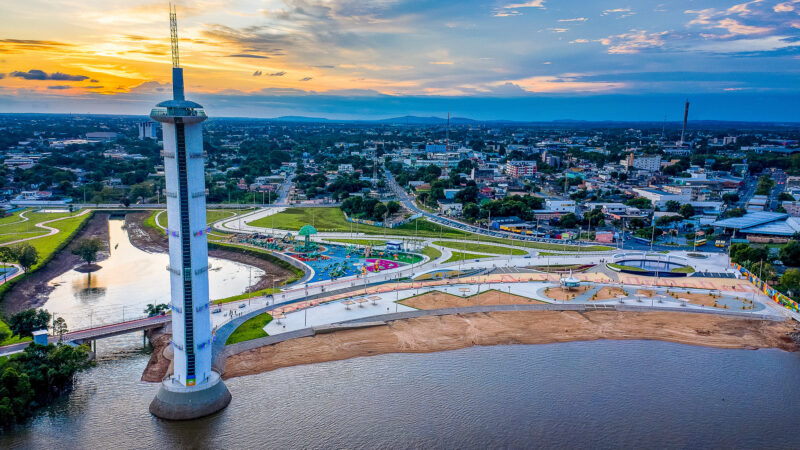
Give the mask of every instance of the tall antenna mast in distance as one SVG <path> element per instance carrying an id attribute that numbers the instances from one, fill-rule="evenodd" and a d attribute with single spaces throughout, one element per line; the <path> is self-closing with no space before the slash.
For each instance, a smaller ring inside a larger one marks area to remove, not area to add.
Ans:
<path id="1" fill-rule="evenodd" d="M 173 67 L 176 68 L 180 67 L 179 58 L 178 38 L 177 27 L 177 23 L 176 10 L 175 6 L 170 3 L 170 11 L 169 15 L 170 19 L 171 50 Z"/>

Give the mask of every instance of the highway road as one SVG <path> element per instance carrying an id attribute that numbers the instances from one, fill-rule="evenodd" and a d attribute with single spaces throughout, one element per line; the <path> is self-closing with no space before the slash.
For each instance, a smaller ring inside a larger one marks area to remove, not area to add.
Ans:
<path id="1" fill-rule="evenodd" d="M 517 234 L 487 229 L 464 223 L 448 218 L 439 216 L 428 212 L 421 209 L 416 206 L 413 199 L 396 181 L 388 170 L 385 173 L 389 185 L 406 208 L 414 212 L 423 214 L 430 221 L 461 230 L 484 235 L 509 239 L 558 244 L 563 244 L 563 240 L 539 238 L 530 236 L 522 236 Z M 624 243 L 622 244 L 623 248 L 631 250 L 649 251 L 651 248 L 649 244 L 643 244 L 631 239 L 625 239 Z M 656 244 L 652 247 L 652 251 L 675 250 L 686 250 L 686 248 L 680 248 L 673 246 L 667 246 Z M 724 252 L 724 249 L 714 247 L 712 242 L 699 250 L 710 252 Z M 595 243 L 581 243 L 580 245 L 603 245 Z M 570 242 L 570 246 L 578 243 Z"/>

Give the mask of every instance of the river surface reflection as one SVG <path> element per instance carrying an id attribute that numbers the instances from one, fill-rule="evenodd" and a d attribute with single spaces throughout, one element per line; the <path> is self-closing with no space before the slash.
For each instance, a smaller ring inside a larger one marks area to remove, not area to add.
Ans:
<path id="1" fill-rule="evenodd" d="M 133 246 L 124 227 L 124 220 L 112 219 L 109 223 L 110 255 L 107 259 L 99 263 L 102 268 L 94 273 L 86 274 L 71 270 L 49 281 L 54 288 L 43 307 L 56 315 L 64 317 L 70 328 L 75 329 L 141 316 L 146 305 L 150 303 L 170 303 L 169 274 L 166 269 L 169 259 L 167 253 L 147 253 Z M 213 300 L 246 292 L 251 280 L 255 283 L 264 273 L 261 269 L 232 261 L 209 257 L 211 269 L 209 273 L 210 295 Z"/>
<path id="2" fill-rule="evenodd" d="M 800 415 L 800 392 L 795 381 L 800 370 L 800 355 L 776 350 L 738 350 L 716 349 L 653 341 L 600 341 L 524 346 L 477 347 L 431 354 L 393 354 L 287 368 L 226 381 L 234 398 L 227 409 L 213 416 L 191 422 L 167 422 L 152 417 L 146 410 L 158 386 L 137 381 L 148 357 L 131 350 L 109 352 L 105 340 L 100 342 L 99 366 L 79 375 L 72 395 L 39 412 L 32 420 L 0 437 L 1 448 L 531 448 L 800 448 L 797 420 Z"/>

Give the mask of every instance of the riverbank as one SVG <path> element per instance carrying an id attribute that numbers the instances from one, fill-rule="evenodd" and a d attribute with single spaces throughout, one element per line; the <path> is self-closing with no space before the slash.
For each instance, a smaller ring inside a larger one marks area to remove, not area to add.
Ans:
<path id="1" fill-rule="evenodd" d="M 70 243 L 55 255 L 52 260 L 34 272 L 25 275 L 3 296 L 2 303 L 3 312 L 7 315 L 11 315 L 28 308 L 37 308 L 43 305 L 54 288 L 47 282 L 66 272 L 84 264 L 84 262 L 79 256 L 72 254 L 73 243 Z M 104 213 L 95 213 L 88 221 L 83 229 L 73 238 L 72 242 L 86 238 L 96 238 L 104 242 L 104 248 L 97 254 L 97 263 L 102 266 L 102 261 L 109 257 L 108 243 L 109 239 L 108 221 L 109 215 Z"/>
<path id="2" fill-rule="evenodd" d="M 264 275 L 257 279 L 250 289 L 256 291 L 282 285 L 286 280 L 295 277 L 290 271 L 261 258 L 254 256 L 233 251 L 209 248 L 209 257 L 224 259 L 256 267 L 264 271 Z M 131 243 L 142 251 L 166 253 L 169 248 L 168 238 L 163 232 L 144 225 L 144 221 L 152 214 L 148 212 L 126 214 L 125 223 Z"/>
<path id="3" fill-rule="evenodd" d="M 787 351 L 798 351 L 798 345 L 789 334 L 797 332 L 794 323 L 756 320 L 717 315 L 676 312 L 558 311 L 506 311 L 438 316 L 431 316 L 393 321 L 381 326 L 340 331 L 290 340 L 229 356 L 226 360 L 224 378 L 244 376 L 291 366 L 324 362 L 389 353 L 425 353 L 458 349 L 478 345 L 540 344 L 607 339 L 612 340 L 658 340 L 693 345 L 723 348 L 776 348 Z"/>

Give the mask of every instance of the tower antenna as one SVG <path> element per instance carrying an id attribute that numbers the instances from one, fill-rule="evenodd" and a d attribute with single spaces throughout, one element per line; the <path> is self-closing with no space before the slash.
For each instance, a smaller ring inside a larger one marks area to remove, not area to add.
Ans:
<path id="1" fill-rule="evenodd" d="M 685 108 L 683 120 L 683 125 L 682 129 L 680 142 L 680 146 L 683 147 L 686 128 L 687 124 L 689 109 L 690 104 L 688 99 L 687 99 L 685 104 Z"/>
<path id="2" fill-rule="evenodd" d="M 169 14 L 170 22 L 171 52 L 172 58 L 172 64 L 174 68 L 180 67 L 179 56 L 178 40 L 177 23 L 176 8 L 171 2 L 169 6 L 170 10 Z"/>

